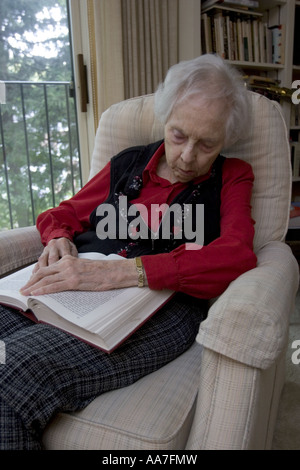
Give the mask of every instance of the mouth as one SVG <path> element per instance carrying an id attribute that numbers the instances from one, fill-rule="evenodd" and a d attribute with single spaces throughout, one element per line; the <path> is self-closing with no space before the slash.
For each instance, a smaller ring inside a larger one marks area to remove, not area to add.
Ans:
<path id="1" fill-rule="evenodd" d="M 190 178 L 194 176 L 194 171 L 190 170 L 185 170 L 181 168 L 178 167 L 177 170 L 178 172 L 181 176 Z"/>

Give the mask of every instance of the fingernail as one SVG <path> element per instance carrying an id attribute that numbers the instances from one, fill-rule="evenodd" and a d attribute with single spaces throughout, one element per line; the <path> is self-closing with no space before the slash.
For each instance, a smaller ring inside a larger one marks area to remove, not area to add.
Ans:
<path id="1" fill-rule="evenodd" d="M 23 295 L 29 295 L 30 293 L 28 289 L 20 289 L 20 293 Z"/>

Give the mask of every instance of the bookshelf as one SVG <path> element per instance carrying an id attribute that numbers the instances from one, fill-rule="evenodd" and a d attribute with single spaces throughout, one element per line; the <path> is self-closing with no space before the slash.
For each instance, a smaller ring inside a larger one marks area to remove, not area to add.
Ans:
<path id="1" fill-rule="evenodd" d="M 259 8 L 240 8 L 236 5 L 225 5 L 225 3 L 203 8 L 208 2 L 204 0 L 179 0 L 180 35 L 179 40 L 180 60 L 189 59 L 210 51 L 218 53 L 231 63 L 242 71 L 245 77 L 257 77 L 272 81 L 276 89 L 282 91 L 277 93 L 268 90 L 251 88 L 279 101 L 282 107 L 283 113 L 289 132 L 291 144 L 291 159 L 293 167 L 293 182 L 292 201 L 300 204 L 300 29 L 300 0 L 258 0 Z M 243 38 L 247 38 L 244 45 L 244 40 L 238 39 L 237 23 L 244 23 Z M 280 37 L 280 51 L 274 55 L 274 48 L 279 46 L 279 32 L 283 32 L 283 37 Z M 300 218 L 296 237 L 300 241 Z M 248 47 L 247 52 L 240 53 L 242 45 Z M 282 25 L 281 30 L 276 27 Z M 261 49 L 264 42 L 264 50 Z M 296 98 L 294 103 L 292 97 Z M 218 36 L 216 41 L 216 31 Z"/>
<path id="2" fill-rule="evenodd" d="M 201 7 L 207 0 L 179 0 L 179 16 L 180 22 L 179 45 L 179 59 L 184 60 L 192 58 L 209 51 L 206 43 L 207 31 L 204 26 L 203 14 L 209 15 L 212 21 L 215 13 L 219 15 L 219 29 L 224 32 L 218 35 L 226 49 L 223 53 L 225 59 L 240 69 L 247 75 L 255 74 L 271 78 L 277 81 L 280 86 L 291 89 L 293 77 L 293 47 L 295 11 L 300 5 L 300 1 L 292 0 L 259 0 L 259 8 L 246 10 L 236 7 L 217 4 L 206 10 Z M 275 26 L 283 25 L 284 44 L 281 48 L 281 59 L 276 64 L 270 56 L 271 52 L 270 45 L 264 55 L 259 49 L 259 36 L 263 36 L 262 29 L 263 24 L 265 28 L 264 34 L 268 34 L 269 45 L 271 40 L 270 36 L 279 32 Z M 249 39 L 252 43 L 250 58 L 248 46 L 248 57 L 237 52 L 238 44 L 238 39 L 228 41 L 228 37 L 234 34 L 230 28 L 237 28 L 237 24 L 233 20 L 247 23 Z M 285 115 L 289 124 L 289 109 L 286 105 L 287 111 Z M 300 80 L 300 60 L 298 70 L 298 76 Z M 259 32 L 253 35 L 253 28 Z M 220 18 L 223 17 L 223 25 Z M 231 21 L 231 27 L 227 24 Z M 228 43 L 230 51 L 228 55 Z"/>
<path id="3" fill-rule="evenodd" d="M 300 142 L 300 110 L 298 105 L 292 102 L 292 95 L 296 90 L 297 79 L 300 87 L 300 35 L 299 28 L 294 26 L 300 23 L 300 1 L 294 0 L 259 0 L 259 8 L 246 10 L 238 8 L 228 8 L 221 5 L 201 10 L 201 53 L 211 51 L 207 47 L 206 35 L 204 29 L 207 25 L 207 16 L 210 16 L 210 20 L 216 27 L 215 14 L 222 18 L 224 34 L 223 39 L 223 45 L 228 43 L 228 30 L 230 35 L 234 46 L 223 48 L 220 55 L 244 72 L 245 76 L 258 76 L 273 80 L 275 88 L 279 88 L 278 93 L 266 90 L 267 96 L 278 100 L 281 104 L 292 142 Z M 245 58 L 245 47 L 251 51 Z M 215 47 L 212 52 L 218 52 Z M 241 29 L 238 33 L 238 25 Z M 233 35 L 236 41 L 232 40 Z"/>
<path id="4" fill-rule="evenodd" d="M 217 3 L 201 11 L 201 53 L 210 52 L 217 53 L 234 65 L 243 70 L 244 75 L 266 77 L 274 81 L 274 85 L 285 88 L 291 88 L 292 80 L 291 72 L 292 60 L 292 53 L 287 45 L 293 36 L 293 32 L 291 32 L 290 23 L 294 24 L 291 6 L 292 1 L 258 0 L 259 8 L 250 8 L 230 7 Z M 289 111 L 288 106 L 285 115 L 288 123 Z M 204 6 L 207 1 L 201 2 Z"/>

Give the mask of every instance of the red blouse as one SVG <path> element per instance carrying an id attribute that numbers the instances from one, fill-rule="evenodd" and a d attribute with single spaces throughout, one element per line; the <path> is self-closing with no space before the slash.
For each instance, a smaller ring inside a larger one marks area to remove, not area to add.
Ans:
<path id="1" fill-rule="evenodd" d="M 226 288 L 230 282 L 246 271 L 256 266 L 256 257 L 253 251 L 254 222 L 251 216 L 251 207 L 250 203 L 253 183 L 253 173 L 250 164 L 238 159 L 230 158 L 223 163 L 223 184 L 221 194 L 221 232 L 219 237 L 208 245 L 201 248 L 197 245 L 198 249 L 191 249 L 192 245 L 182 245 L 169 253 L 141 256 L 150 289 L 158 289 L 168 288 L 176 291 L 180 291 L 199 298 L 211 298 L 221 294 Z M 81 233 L 90 227 L 89 217 L 92 211 L 108 197 L 110 186 L 110 162 L 93 178 L 71 199 L 63 202 L 56 208 L 51 209 L 38 216 L 37 224 L 44 246 L 53 238 L 66 237 L 72 240 L 75 235 Z M 163 143 L 145 169 L 143 175 L 143 186 L 138 198 L 130 202 L 140 203 L 149 208 L 151 204 L 166 204 L 170 205 L 175 196 L 186 187 L 186 183 L 177 183 L 173 184 L 157 175 L 156 170 L 159 158 L 165 153 Z M 196 179 L 196 183 L 209 177 L 208 174 Z"/>

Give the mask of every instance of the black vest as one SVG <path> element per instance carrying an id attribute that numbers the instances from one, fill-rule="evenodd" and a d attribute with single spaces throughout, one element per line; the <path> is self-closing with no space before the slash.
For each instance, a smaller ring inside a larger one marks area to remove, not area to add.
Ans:
<path id="1" fill-rule="evenodd" d="M 140 224 L 135 237 L 130 232 L 130 224 L 135 224 L 139 215 L 130 201 L 136 199 L 139 195 L 143 184 L 142 175 L 145 168 L 151 158 L 162 143 L 160 141 L 150 145 L 129 148 L 111 159 L 111 170 L 110 193 L 106 201 L 92 212 L 90 218 L 91 228 L 86 232 L 75 237 L 75 243 L 79 252 L 85 252 L 94 251 L 106 254 L 115 253 L 131 258 L 142 255 L 169 252 L 184 243 L 196 241 L 196 236 L 193 240 L 186 236 L 185 224 L 187 217 L 191 217 L 189 221 L 189 234 L 195 232 L 197 228 L 195 214 L 197 204 L 204 204 L 204 246 L 220 236 L 220 197 L 222 185 L 222 166 L 225 158 L 219 155 L 215 161 L 209 178 L 198 184 L 190 182 L 184 190 L 174 198 L 169 209 L 170 218 L 164 220 L 160 225 L 159 231 L 154 235 L 146 225 Z M 175 228 L 179 225 L 182 229 L 179 235 Z M 107 221 L 113 222 L 113 224 L 106 225 Z M 112 221 L 111 213 L 116 215 Z M 105 211 L 105 207 L 109 208 L 109 212 Z"/>

